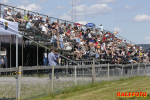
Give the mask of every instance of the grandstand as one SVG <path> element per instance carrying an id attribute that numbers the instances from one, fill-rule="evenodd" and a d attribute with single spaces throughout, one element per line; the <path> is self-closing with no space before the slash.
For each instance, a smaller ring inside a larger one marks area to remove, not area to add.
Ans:
<path id="1" fill-rule="evenodd" d="M 4 13 L 3 9 L 7 9 L 11 11 L 12 14 L 10 18 L 4 18 L 10 21 L 15 21 L 19 23 L 18 29 L 19 33 L 23 38 L 24 42 L 29 41 L 35 41 L 44 47 L 49 48 L 54 48 L 59 50 L 61 56 L 60 57 L 59 65 L 66 65 L 66 59 L 74 61 L 83 60 L 81 61 L 91 60 L 94 56 L 101 63 L 109 63 L 107 62 L 114 64 L 128 63 L 135 62 L 133 63 L 141 62 L 141 63 L 150 61 L 147 55 L 142 49 L 143 48 L 136 47 L 136 45 L 131 44 L 132 42 L 131 41 L 127 42 L 124 40 L 128 40 L 111 32 L 104 30 L 103 33 L 97 28 L 89 28 L 84 25 L 78 24 L 68 21 L 51 17 L 49 17 L 46 15 L 41 14 L 23 9 L 1 4 L 1 15 L 5 14 Z M 27 23 L 30 22 L 31 20 L 31 24 L 34 24 L 33 27 L 27 28 Z M 48 48 L 45 52 L 48 57 L 49 50 L 48 52 Z M 84 31 L 82 27 L 87 27 Z M 24 65 L 22 66 L 26 66 L 28 65 Z M 48 66 L 48 61 L 47 64 Z"/>

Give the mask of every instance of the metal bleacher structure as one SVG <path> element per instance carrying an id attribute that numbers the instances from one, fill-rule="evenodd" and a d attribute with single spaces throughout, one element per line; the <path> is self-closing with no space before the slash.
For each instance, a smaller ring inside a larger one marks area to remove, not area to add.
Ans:
<path id="1" fill-rule="evenodd" d="M 57 32 L 53 30 L 52 29 L 52 34 L 50 35 L 41 35 L 41 32 L 39 31 L 35 31 L 33 32 L 29 30 L 26 30 L 26 27 L 19 24 L 18 28 L 18 32 L 21 36 L 22 38 L 23 36 L 22 41 L 22 49 L 23 47 L 23 40 L 27 40 L 31 42 L 35 42 L 33 43 L 37 44 L 37 61 L 38 61 L 38 46 L 40 46 L 46 49 L 44 50 L 47 50 L 47 58 L 48 56 L 48 55 L 50 48 L 55 48 L 53 49 L 57 48 L 57 44 L 53 43 L 52 45 L 50 42 L 50 40 L 53 36 L 54 32 Z M 78 65 L 82 63 L 79 63 L 79 61 L 75 60 L 75 53 L 73 52 L 74 48 L 75 41 L 70 39 L 67 39 L 67 42 L 70 42 L 72 44 L 73 50 L 68 50 L 58 49 L 60 53 L 61 61 L 61 65 L 78 64 Z M 12 9 L 12 14 L 14 15 L 16 11 L 21 11 L 22 14 L 23 12 L 23 16 L 27 14 L 28 13 L 36 14 L 37 15 L 43 16 L 44 19 L 45 17 L 46 19 L 47 15 L 36 13 L 38 12 L 27 11 L 27 10 L 15 7 L 3 4 L 0 3 L 0 10 L 1 14 L 0 18 L 1 18 L 3 11 L 2 11 L 4 7 L 6 7 Z M 74 22 L 64 20 L 52 17 L 47 17 L 51 20 L 49 22 L 51 23 L 55 21 L 57 21 L 71 24 L 73 27 Z M 96 60 L 98 64 L 105 63 L 110 63 L 108 62 L 112 59 L 109 57 L 104 61 L 103 61 L 100 59 Z M 86 62 L 83 64 L 92 64 L 87 62 L 92 62 L 93 57 L 88 58 L 90 59 L 86 59 L 80 60 L 80 62 L 82 61 Z M 127 40 L 129 43 L 136 44 L 132 42 L 116 34 L 116 36 L 119 36 L 117 37 Z M 107 32 L 107 30 L 103 31 L 106 32 Z M 23 59 L 23 55 L 22 53 L 22 57 Z M 37 66 L 38 66 L 38 62 L 37 62 Z M 126 62 L 121 62 L 124 63 Z M 85 26 L 84 24 L 83 26 Z M 69 59 L 68 57 L 69 55 Z M 48 66 L 48 63 L 47 64 Z"/>

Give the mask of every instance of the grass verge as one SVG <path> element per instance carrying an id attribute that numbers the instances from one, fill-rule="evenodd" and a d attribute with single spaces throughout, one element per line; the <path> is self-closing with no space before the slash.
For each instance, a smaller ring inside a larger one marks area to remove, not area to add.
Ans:
<path id="1" fill-rule="evenodd" d="M 134 77 L 127 79 L 121 79 L 117 81 L 103 82 L 99 83 L 95 83 L 95 85 L 91 84 L 73 87 L 68 89 L 68 88 L 63 91 L 60 93 L 56 95 L 54 94 L 50 94 L 46 96 L 41 98 L 35 99 L 33 100 L 150 100 L 150 84 L 149 86 L 150 81 L 150 77 L 143 76 L 141 77 Z M 149 95 L 146 97 L 135 97 L 125 98 L 117 97 L 117 92 L 145 92 Z"/>

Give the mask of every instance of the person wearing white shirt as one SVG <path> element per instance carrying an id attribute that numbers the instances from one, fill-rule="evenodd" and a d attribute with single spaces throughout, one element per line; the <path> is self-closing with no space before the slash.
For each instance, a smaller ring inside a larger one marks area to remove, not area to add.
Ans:
<path id="1" fill-rule="evenodd" d="M 5 19 L 11 19 L 15 22 L 14 18 L 12 18 L 11 9 L 9 7 L 7 13 L 8 17 Z"/>
<path id="2" fill-rule="evenodd" d="M 47 27 L 46 29 L 47 25 L 47 24 L 44 23 L 42 27 L 41 25 L 42 29 L 42 32 L 45 34 L 47 34 Z"/>
<path id="3" fill-rule="evenodd" d="M 102 34 L 103 32 L 103 27 L 101 23 L 100 27 Z"/>
<path id="4" fill-rule="evenodd" d="M 36 15 L 34 15 L 33 20 L 37 20 Z"/>
<path id="5" fill-rule="evenodd" d="M 92 37 L 90 32 L 89 34 L 88 32 L 88 37 L 91 38 Z"/>

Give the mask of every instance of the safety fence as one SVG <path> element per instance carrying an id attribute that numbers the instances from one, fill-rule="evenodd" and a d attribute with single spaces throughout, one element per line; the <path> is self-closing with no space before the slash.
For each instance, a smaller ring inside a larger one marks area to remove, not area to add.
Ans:
<path id="1" fill-rule="evenodd" d="M 38 66 L 32 66 L 28 67 L 24 66 L 23 67 L 19 66 L 19 68 L 1 68 L 0 73 L 7 72 L 13 72 L 13 76 L 0 76 L 0 100 L 11 99 L 9 100 L 18 99 L 27 100 L 31 100 L 35 98 L 44 97 L 50 94 L 57 94 L 61 93 L 66 90 L 70 89 L 76 86 L 88 85 L 91 84 L 100 83 L 103 81 L 105 81 L 118 80 L 122 78 L 127 78 L 137 76 L 142 76 L 146 75 L 149 76 L 150 74 L 150 64 L 144 64 L 142 63 L 121 65 L 121 64 L 115 65 L 117 64 L 96 64 L 96 62 L 94 58 L 92 63 L 91 61 L 91 65 L 80 65 L 56 66 L 42 66 L 36 67 Z M 17 77 L 14 75 L 18 73 Z"/>

